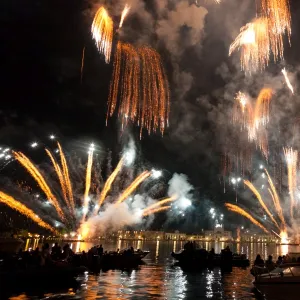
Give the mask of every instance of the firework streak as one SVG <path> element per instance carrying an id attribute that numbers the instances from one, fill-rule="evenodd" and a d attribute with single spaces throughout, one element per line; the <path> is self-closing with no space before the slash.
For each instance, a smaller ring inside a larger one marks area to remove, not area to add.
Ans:
<path id="1" fill-rule="evenodd" d="M 105 56 L 105 62 L 108 63 L 110 62 L 111 53 L 113 36 L 113 22 L 104 7 L 100 7 L 96 13 L 96 14 L 93 21 L 91 30 L 93 38 L 95 41 L 99 52 Z"/>
<path id="2" fill-rule="evenodd" d="M 35 180 L 38 184 L 47 197 L 49 201 L 55 208 L 58 214 L 63 221 L 65 220 L 65 216 L 56 198 L 52 192 L 49 186 L 42 175 L 32 162 L 21 152 L 17 152 L 13 151 L 13 154 L 15 158 L 30 174 Z"/>
<path id="3" fill-rule="evenodd" d="M 139 175 L 124 191 L 120 196 L 117 201 L 116 204 L 120 204 L 121 203 L 128 198 L 137 187 L 145 180 L 151 175 L 151 172 L 147 171 L 145 171 Z"/>
<path id="4" fill-rule="evenodd" d="M 55 233 L 56 233 L 56 230 L 51 226 L 39 218 L 35 213 L 20 202 L 12 197 L 0 191 L 0 202 L 5 204 L 13 209 L 26 216 L 35 222 L 40 226 L 45 228 Z"/>
<path id="5" fill-rule="evenodd" d="M 254 218 L 247 212 L 238 206 L 229 203 L 225 203 L 225 205 L 229 211 L 235 212 L 245 217 L 251 221 L 252 223 L 261 228 L 264 232 L 269 233 L 270 233 L 263 225 Z"/>
<path id="6" fill-rule="evenodd" d="M 171 206 L 164 206 L 162 207 L 150 210 L 148 210 L 142 214 L 144 215 L 142 216 L 147 216 L 151 214 L 158 213 L 156 212 L 161 212 L 167 210 L 171 208 Z"/>
<path id="7" fill-rule="evenodd" d="M 119 23 L 119 28 L 121 28 L 125 19 L 129 12 L 131 7 L 127 4 L 126 4 L 122 12 L 121 16 L 120 25 Z"/>
<path id="8" fill-rule="evenodd" d="M 172 202 L 176 200 L 176 197 L 174 196 L 172 197 L 166 198 L 155 203 L 151 205 L 144 209 L 143 214 L 147 213 L 149 210 L 153 210 L 155 208 L 164 204 L 166 204 Z"/>
<path id="9" fill-rule="evenodd" d="M 150 133 L 158 130 L 163 134 L 166 126 L 168 125 L 169 107 L 169 90 L 168 81 L 161 62 L 160 56 L 154 49 L 147 47 L 141 47 L 136 49 L 129 44 L 118 42 L 117 48 L 117 52 L 115 56 L 113 72 L 108 102 L 108 106 L 107 119 L 113 115 L 119 99 L 119 103 L 118 114 L 121 120 L 123 129 L 129 121 L 136 122 L 140 127 L 141 135 L 143 127 Z"/>
<path id="10" fill-rule="evenodd" d="M 293 94 L 294 94 L 294 90 L 292 85 L 289 79 L 286 71 L 284 67 L 282 70 L 282 72 L 283 74 L 287 85 L 290 90 L 292 93 Z"/>

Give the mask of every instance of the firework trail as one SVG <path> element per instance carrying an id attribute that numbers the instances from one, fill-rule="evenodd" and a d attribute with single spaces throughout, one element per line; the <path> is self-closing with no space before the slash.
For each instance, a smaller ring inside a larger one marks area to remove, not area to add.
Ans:
<path id="1" fill-rule="evenodd" d="M 58 214 L 63 221 L 65 220 L 65 216 L 56 198 L 52 192 L 49 186 L 46 182 L 44 178 L 39 171 L 29 159 L 21 152 L 17 152 L 13 151 L 13 154 L 15 158 L 30 174 L 33 177 L 40 187 L 45 194 L 50 203 L 54 206 Z"/>
<path id="2" fill-rule="evenodd" d="M 112 48 L 113 32 L 113 22 L 108 13 L 104 7 L 100 7 L 96 13 L 96 14 L 93 21 L 91 30 L 93 38 L 95 41 L 99 52 L 105 56 L 105 62 L 108 63 L 110 62 L 111 52 Z"/>
<path id="3" fill-rule="evenodd" d="M 281 206 L 279 197 L 272 179 L 269 174 L 267 170 L 265 168 L 266 175 L 267 173 L 268 181 L 269 185 L 271 189 L 268 189 L 269 193 L 271 194 L 274 205 L 278 215 L 281 221 L 283 227 L 283 231 L 286 231 L 286 224 L 285 219 L 283 213 L 282 207 Z"/>
<path id="4" fill-rule="evenodd" d="M 92 166 L 93 164 L 93 155 L 94 149 L 92 148 L 90 148 L 88 156 L 88 160 L 86 169 L 86 173 L 85 188 L 84 197 L 83 212 L 82 221 L 84 221 L 88 211 L 89 195 L 89 193 L 91 185 Z"/>
<path id="5" fill-rule="evenodd" d="M 123 166 L 124 160 L 122 157 L 115 169 L 106 181 L 103 188 L 98 201 L 98 206 L 95 207 L 95 214 L 98 212 L 101 206 L 107 195 L 107 194 L 111 188 L 111 186 L 117 176 L 121 170 Z"/>
<path id="6" fill-rule="evenodd" d="M 150 210 L 145 211 L 143 214 L 144 217 L 149 215 L 152 214 L 159 212 L 161 212 L 167 210 L 171 208 L 171 206 L 164 206 L 162 207 Z"/>
<path id="7" fill-rule="evenodd" d="M 15 210 L 24 215 L 28 217 L 35 222 L 40 226 L 45 228 L 55 233 L 56 233 L 56 230 L 51 226 L 39 218 L 35 213 L 20 202 L 12 197 L 0 191 L 0 202 L 5 204 Z"/>
<path id="8" fill-rule="evenodd" d="M 123 129 L 129 121 L 136 122 L 141 129 L 141 134 L 144 127 L 150 133 L 159 130 L 163 134 L 165 128 L 168 124 L 168 119 L 170 107 L 168 81 L 163 68 L 159 54 L 154 49 L 147 47 L 141 47 L 136 49 L 129 44 L 118 42 L 117 48 L 117 52 L 115 56 L 113 72 L 109 93 L 107 119 L 112 116 L 116 108 L 119 98 L 119 103 L 118 116 L 120 117 Z"/>
<path id="9" fill-rule="evenodd" d="M 129 12 L 131 7 L 127 4 L 126 4 L 122 12 L 121 19 L 120 21 L 119 28 L 121 28 L 125 19 Z"/>
<path id="10" fill-rule="evenodd" d="M 145 208 L 143 214 L 150 210 L 152 210 L 157 207 L 162 205 L 165 204 L 172 202 L 176 200 L 176 197 L 174 196 L 170 197 L 169 197 L 165 199 L 159 201 Z"/>
<path id="11" fill-rule="evenodd" d="M 231 211 L 234 212 L 235 212 L 249 219 L 252 223 L 261 228 L 264 232 L 269 233 L 270 233 L 263 225 L 254 218 L 247 212 L 238 206 L 229 203 L 225 203 L 226 208 Z"/>
<path id="12" fill-rule="evenodd" d="M 128 198 L 139 185 L 151 175 L 151 172 L 147 171 L 145 171 L 139 175 L 123 192 L 118 199 L 116 203 L 116 204 L 120 204 L 121 203 Z"/>
<path id="13" fill-rule="evenodd" d="M 46 152 L 48 156 L 49 156 L 55 171 L 59 180 L 63 196 L 64 199 L 70 211 L 74 214 L 74 211 L 72 206 L 67 195 L 67 188 L 62 171 L 60 167 L 49 150 L 47 149 L 45 149 Z"/>
<path id="14" fill-rule="evenodd" d="M 72 186 L 69 173 L 68 165 L 62 148 L 59 142 L 57 142 L 58 147 L 60 155 L 61 163 L 64 177 L 64 181 L 66 184 L 69 201 L 72 208 L 74 210 L 75 205 L 74 201 L 73 192 Z"/>
<path id="15" fill-rule="evenodd" d="M 81 69 L 81 76 L 80 81 L 82 85 L 83 73 L 84 66 L 85 54 L 85 45 L 83 48 L 82 54 Z"/>
<path id="16" fill-rule="evenodd" d="M 244 184 L 254 193 L 260 204 L 265 211 L 276 226 L 280 231 L 281 229 L 277 222 L 264 202 L 259 192 L 252 183 L 247 180 L 244 180 Z"/>
<path id="17" fill-rule="evenodd" d="M 298 155 L 298 151 L 294 150 L 291 148 L 283 148 L 285 158 L 287 166 L 288 174 L 288 182 L 290 198 L 291 202 L 290 203 L 290 211 L 291 217 L 293 220 L 294 214 L 295 200 L 294 196 L 297 188 L 297 167 Z"/>
<path id="18" fill-rule="evenodd" d="M 289 79 L 286 71 L 284 67 L 282 70 L 282 72 L 283 74 L 287 85 L 290 90 L 292 93 L 293 94 L 294 94 L 294 90 L 292 85 L 291 84 L 290 80 Z"/>

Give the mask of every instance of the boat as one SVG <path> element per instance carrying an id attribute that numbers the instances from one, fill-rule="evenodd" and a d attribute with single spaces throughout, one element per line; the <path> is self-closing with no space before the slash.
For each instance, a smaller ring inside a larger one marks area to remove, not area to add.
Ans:
<path id="1" fill-rule="evenodd" d="M 196 249 L 192 251 L 182 250 L 178 252 L 172 252 L 171 255 L 173 258 L 177 260 L 179 265 L 199 267 L 233 267 L 231 266 L 238 267 L 249 267 L 250 263 L 245 254 L 238 254 L 236 253 L 231 256 L 224 259 L 224 257 L 220 254 L 209 255 L 205 249 Z"/>
<path id="2" fill-rule="evenodd" d="M 21 247 L 24 242 L 21 239 L 12 237 L 0 237 L 0 252 L 5 253 L 16 253 Z"/>
<path id="3" fill-rule="evenodd" d="M 257 290 L 268 299 L 284 300 L 287 299 L 299 299 L 300 279 L 300 263 L 286 263 L 277 267 L 273 270 L 259 275 L 256 275 L 253 283 Z"/>

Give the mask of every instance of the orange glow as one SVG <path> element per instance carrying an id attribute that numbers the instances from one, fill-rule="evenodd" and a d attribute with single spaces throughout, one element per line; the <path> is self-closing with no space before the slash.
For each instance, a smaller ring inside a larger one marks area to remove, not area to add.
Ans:
<path id="1" fill-rule="evenodd" d="M 146 212 L 155 208 L 164 204 L 166 204 L 172 202 L 177 199 L 174 195 L 173 197 L 170 197 L 159 201 L 151 205 L 144 209 L 143 213 L 147 213 Z"/>
<path id="2" fill-rule="evenodd" d="M 121 28 L 125 19 L 129 12 L 131 7 L 127 4 L 126 4 L 122 12 L 121 19 L 120 21 L 119 28 Z"/>
<path id="3" fill-rule="evenodd" d="M 120 204 L 121 203 L 129 197 L 143 181 L 147 179 L 151 174 L 151 172 L 147 171 L 145 171 L 139 175 L 123 192 L 118 199 L 116 203 L 116 204 Z"/>
<path id="4" fill-rule="evenodd" d="M 10 196 L 0 191 L 0 202 L 5 204 L 11 208 L 26 216 L 32 220 L 40 226 L 45 228 L 55 233 L 56 233 L 56 230 L 51 226 L 47 223 L 40 219 L 32 210 L 28 208 L 17 200 Z"/>

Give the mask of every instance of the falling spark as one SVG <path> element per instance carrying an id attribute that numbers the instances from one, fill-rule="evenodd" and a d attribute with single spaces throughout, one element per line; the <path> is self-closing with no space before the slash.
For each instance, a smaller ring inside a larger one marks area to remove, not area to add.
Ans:
<path id="1" fill-rule="evenodd" d="M 59 142 L 57 142 L 58 147 L 60 156 L 61 162 L 64 178 L 64 180 L 66 184 L 69 201 L 73 210 L 75 207 L 75 205 L 73 195 L 73 191 L 69 173 L 68 165 L 63 151 L 61 146 Z"/>
<path id="2" fill-rule="evenodd" d="M 124 160 L 122 157 L 115 169 L 106 181 L 100 195 L 98 202 L 97 208 L 95 208 L 95 213 L 97 213 L 106 197 L 110 189 L 112 184 L 117 176 L 121 170 L 123 166 Z"/>
<path id="3" fill-rule="evenodd" d="M 287 85 L 290 90 L 291 90 L 292 94 L 294 94 L 294 90 L 292 85 L 291 84 L 286 71 L 284 67 L 282 70 L 282 72 L 283 74 Z"/>
<path id="4" fill-rule="evenodd" d="M 74 212 L 70 202 L 67 195 L 67 188 L 62 171 L 60 167 L 49 150 L 47 149 L 45 149 L 46 152 L 48 156 L 49 156 L 56 173 L 59 180 L 62 191 L 63 197 L 70 211 L 74 214 Z"/>
<path id="5" fill-rule="evenodd" d="M 143 181 L 147 179 L 151 174 L 151 172 L 149 171 L 145 171 L 139 175 L 123 192 L 118 199 L 116 203 L 116 204 L 120 204 L 121 203 L 129 197 Z"/>
<path id="6" fill-rule="evenodd" d="M 16 160 L 28 171 L 38 184 L 43 191 L 47 197 L 49 201 L 55 208 L 58 214 L 63 221 L 65 220 L 65 217 L 63 212 L 56 198 L 52 192 L 49 186 L 42 175 L 32 162 L 21 152 L 17 152 L 13 151 L 13 154 Z"/>
<path id="7" fill-rule="evenodd" d="M 121 19 L 120 21 L 119 28 L 121 28 L 125 19 L 129 12 L 131 7 L 127 4 L 126 4 L 122 12 Z"/>
<path id="8" fill-rule="evenodd" d="M 151 205 L 146 208 L 145 208 L 143 213 L 147 213 L 146 212 L 155 208 L 164 204 L 165 204 L 175 201 L 177 199 L 174 195 L 173 197 L 169 197 L 165 199 L 159 201 Z"/>
<path id="9" fill-rule="evenodd" d="M 252 183 L 247 180 L 244 180 L 245 185 L 254 193 L 260 204 L 268 215 L 273 222 L 280 231 L 281 229 L 277 222 L 273 216 L 270 211 L 267 207 L 262 198 L 260 193 L 259 192 Z"/>
<path id="10" fill-rule="evenodd" d="M 56 230 L 51 226 L 47 223 L 40 219 L 32 210 L 28 208 L 23 204 L 17 200 L 10 196 L 0 191 L 0 202 L 5 204 L 15 210 L 24 215 L 28 217 L 35 222 L 40 226 L 45 228 L 55 233 L 56 233 Z"/>
<path id="11" fill-rule="evenodd" d="M 159 212 L 161 212 L 167 210 L 171 208 L 171 206 L 163 206 L 165 207 L 155 208 L 157 209 L 148 210 L 145 212 L 143 214 L 144 217 L 149 215 L 152 214 Z"/>
<path id="12" fill-rule="evenodd" d="M 105 62 L 108 63 L 110 62 L 111 52 L 112 48 L 113 30 L 113 22 L 109 15 L 104 7 L 100 7 L 96 13 L 96 14 L 93 21 L 91 30 L 93 38 L 95 41 L 99 52 L 105 56 Z"/>
<path id="13" fill-rule="evenodd" d="M 88 210 L 89 194 L 90 189 L 91 185 L 92 166 L 93 162 L 93 152 L 94 154 L 93 148 L 90 148 L 88 156 L 88 160 L 86 170 L 85 190 L 84 197 L 84 202 L 83 206 L 84 212 L 82 219 L 82 221 L 84 221 Z"/>
<path id="14" fill-rule="evenodd" d="M 80 79 L 81 77 L 80 81 L 82 85 L 83 73 L 84 66 L 85 54 L 85 45 L 83 48 L 82 54 L 81 69 L 81 76 Z"/>
<path id="15" fill-rule="evenodd" d="M 288 176 L 288 182 L 290 198 L 291 202 L 290 203 L 290 211 L 291 217 L 293 220 L 294 214 L 295 200 L 294 196 L 297 189 L 297 167 L 298 155 L 298 151 L 291 148 L 283 148 L 285 159 L 287 164 Z"/>
<path id="16" fill-rule="evenodd" d="M 251 221 L 252 223 L 261 228 L 264 232 L 269 233 L 269 231 L 259 222 L 254 218 L 247 212 L 238 206 L 229 203 L 225 203 L 225 205 L 229 211 L 235 212 L 245 217 Z"/>
<path id="17" fill-rule="evenodd" d="M 147 47 L 141 47 L 136 49 L 129 44 L 118 42 L 117 51 L 115 58 L 112 78 L 108 102 L 108 106 L 107 119 L 112 116 L 115 110 L 118 106 L 118 112 L 123 128 L 127 125 L 129 121 L 136 122 L 140 128 L 140 136 L 142 133 L 142 129 L 145 128 L 149 134 L 158 130 L 163 134 L 165 129 L 168 125 L 168 121 L 170 100 L 168 81 L 163 68 L 159 54 L 154 49 Z M 119 105 L 117 104 L 119 98 Z"/>

